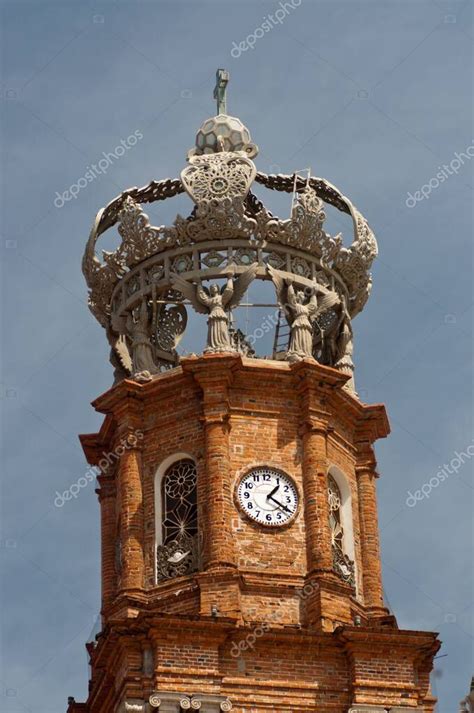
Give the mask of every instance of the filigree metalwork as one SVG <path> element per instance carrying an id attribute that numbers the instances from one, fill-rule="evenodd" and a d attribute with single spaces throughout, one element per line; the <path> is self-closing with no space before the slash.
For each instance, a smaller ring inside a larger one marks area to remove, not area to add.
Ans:
<path id="1" fill-rule="evenodd" d="M 257 251 L 245 248 L 240 248 L 234 252 L 232 256 L 232 260 L 238 265 L 243 265 L 248 266 L 257 261 L 257 257 L 256 252 Z"/>
<path id="2" fill-rule="evenodd" d="M 163 482 L 163 544 L 167 544 L 183 536 L 194 537 L 197 533 L 197 504 L 196 481 L 196 468 L 194 462 L 187 459 L 177 461 L 166 472 Z"/>
<path id="3" fill-rule="evenodd" d="M 344 553 L 344 532 L 341 521 L 341 516 L 342 498 L 340 490 L 333 476 L 328 474 L 328 494 L 329 516 L 329 522 L 331 530 L 333 561 L 333 567 L 335 572 L 346 582 L 352 586 L 355 586 L 355 569 L 353 561 Z"/>
<path id="4" fill-rule="evenodd" d="M 291 264 L 292 272 L 298 275 L 306 277 L 310 277 L 311 273 L 311 269 L 307 261 L 300 257 L 296 257 L 292 259 Z"/>
<path id="5" fill-rule="evenodd" d="M 205 266 L 210 268 L 214 267 L 218 267 L 221 265 L 225 264 L 227 259 L 225 255 L 221 253 L 214 250 L 211 250 L 201 261 Z"/>
<path id="6" fill-rule="evenodd" d="M 181 172 L 181 180 L 185 189 L 198 206 L 204 201 L 239 198 L 243 201 L 248 192 L 256 174 L 255 164 L 241 153 L 223 151 L 212 155 L 194 156 L 189 159 L 190 165 Z"/>
<path id="7" fill-rule="evenodd" d="M 174 259 L 171 270 L 176 273 L 180 273 L 192 270 L 192 260 L 189 255 L 180 255 Z"/>
<path id="8" fill-rule="evenodd" d="M 185 535 L 180 535 L 175 539 L 170 541 L 166 544 L 157 546 L 156 562 L 157 572 L 157 583 L 169 579 L 190 574 L 198 569 L 198 543 L 197 536 L 193 537 L 189 537 Z"/>
<path id="9" fill-rule="evenodd" d="M 266 256 L 265 261 L 266 263 L 276 269 L 283 269 L 285 265 L 285 261 L 282 256 L 275 252 L 271 252 L 270 254 Z"/>
<path id="10" fill-rule="evenodd" d="M 196 467 L 193 461 L 189 459 L 181 459 L 170 466 L 164 476 L 162 484 L 162 544 L 158 545 L 156 554 L 157 574 L 157 581 L 190 573 L 198 569 L 198 533 L 197 510 L 197 476 Z"/>
<path id="11" fill-rule="evenodd" d="M 164 265 L 154 265 L 146 274 L 146 279 L 149 284 L 157 283 L 163 278 L 164 274 Z"/>
<path id="12" fill-rule="evenodd" d="M 165 495 L 171 498 L 182 500 L 195 490 L 197 479 L 196 468 L 193 462 L 189 460 L 180 460 L 174 464 L 167 472 L 164 481 L 164 489 Z"/>
<path id="13" fill-rule="evenodd" d="M 174 352 L 185 331 L 187 323 L 187 312 L 184 305 L 172 305 L 160 304 L 157 310 L 156 321 L 156 330 L 154 334 L 154 341 L 158 349 L 163 351 L 169 354 Z"/>
<path id="14" fill-rule="evenodd" d="M 313 290 L 316 294 L 333 293 L 337 298 L 330 314 L 328 309 L 311 319 L 312 334 L 307 328 L 303 346 L 289 348 L 287 358 L 312 357 L 352 376 L 353 337 L 351 319 L 364 308 L 371 289 L 370 267 L 377 254 L 377 244 L 373 233 L 364 217 L 338 189 L 323 178 L 258 174 L 251 159 L 255 148 L 245 127 L 236 119 L 222 115 L 204 123 L 195 149 L 189 157 L 189 165 L 182 171 L 180 180 L 153 181 L 146 186 L 126 190 L 98 213 L 85 250 L 82 268 L 89 288 L 89 307 L 105 330 L 112 349 L 111 358 L 117 379 L 129 376 L 145 380 L 177 363 L 176 345 L 186 321 L 185 312 L 157 306 L 172 287 L 175 275 L 182 275 L 190 285 L 225 276 L 226 267 L 233 264 L 238 273 L 254 264 L 256 279 L 270 279 L 266 266 L 282 272 L 284 280 L 294 280 L 295 291 Z M 185 190 L 196 205 L 188 217 L 177 216 L 172 225 L 153 227 L 141 205 L 173 197 Z M 290 219 L 282 220 L 272 214 L 250 191 L 254 181 L 272 190 L 294 192 Z M 326 203 L 350 215 L 353 221 L 354 239 L 350 246 L 343 246 L 342 235 L 331 236 L 324 229 Z M 103 251 L 100 260 L 95 251 L 99 237 L 117 222 L 121 243 L 115 251 Z M 310 304 L 307 299 L 297 308 L 287 308 L 295 325 L 295 339 L 304 317 L 295 313 Z M 234 339 L 226 339 L 221 348 L 235 348 Z M 351 377 L 347 387 L 354 387 Z M 232 121 L 239 122 L 232 130 Z"/>

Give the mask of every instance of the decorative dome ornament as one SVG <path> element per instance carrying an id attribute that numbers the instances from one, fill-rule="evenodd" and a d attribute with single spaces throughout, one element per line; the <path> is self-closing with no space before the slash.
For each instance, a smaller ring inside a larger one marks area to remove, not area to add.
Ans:
<path id="1" fill-rule="evenodd" d="M 231 152 L 242 152 L 250 158 L 254 158 L 258 153 L 258 147 L 251 142 L 250 133 L 238 117 L 229 116 L 226 111 L 226 88 L 230 77 L 228 71 L 219 68 L 216 73 L 216 85 L 214 91 L 214 97 L 217 102 L 217 115 L 206 120 L 199 129 L 196 138 L 195 147 L 188 152 L 188 160 L 194 156 L 217 153 L 222 151 Z"/>
<path id="2" fill-rule="evenodd" d="M 221 151 L 242 152 L 250 158 L 255 157 L 258 153 L 258 147 L 250 141 L 250 133 L 241 120 L 235 117 L 224 114 L 219 114 L 205 121 L 200 128 L 196 136 L 196 146 L 188 152 L 188 158 L 198 155 L 211 154 Z"/>
<path id="3" fill-rule="evenodd" d="M 371 290 L 370 268 L 377 253 L 377 241 L 365 218 L 337 188 L 324 179 L 308 175 L 268 175 L 258 172 L 251 158 L 258 152 L 242 122 L 226 113 L 226 87 L 230 75 L 218 69 L 216 87 L 217 115 L 203 123 L 180 179 L 153 181 L 141 188 L 129 188 L 98 212 L 83 257 L 83 270 L 89 289 L 89 307 L 106 331 L 117 381 L 125 377 L 145 381 L 179 363 L 177 346 L 186 328 L 188 307 L 207 314 L 209 330 L 206 352 L 235 351 L 251 356 L 245 335 L 235 341 L 230 310 L 238 308 L 245 291 L 244 286 L 252 280 L 272 280 L 280 311 L 272 358 L 293 361 L 310 358 L 348 374 L 347 388 L 353 388 L 353 340 L 352 319 L 363 309 Z M 177 216 L 172 226 L 152 226 L 141 204 L 169 199 L 186 191 L 196 206 L 188 217 Z M 285 221 L 273 215 L 251 191 L 255 184 L 293 194 L 291 214 Z M 342 235 L 331 236 L 324 229 L 327 203 L 352 217 L 354 237 L 351 245 L 345 248 Z M 121 242 L 114 252 L 103 251 L 101 260 L 95 253 L 100 235 L 117 223 Z M 278 341 L 285 319 L 291 331 L 285 345 Z"/>

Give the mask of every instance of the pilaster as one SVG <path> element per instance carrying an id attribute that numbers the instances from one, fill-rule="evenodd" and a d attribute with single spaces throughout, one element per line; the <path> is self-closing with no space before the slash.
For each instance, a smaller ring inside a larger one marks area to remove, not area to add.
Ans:
<path id="1" fill-rule="evenodd" d="M 101 609 L 102 618 L 104 623 L 108 607 L 112 602 L 117 590 L 116 551 L 115 537 L 116 517 L 116 488 L 115 479 L 108 475 L 99 475 L 98 478 L 99 487 L 96 491 L 99 500 L 101 513 L 101 584 L 102 588 L 101 599 L 102 604 Z"/>
<path id="2" fill-rule="evenodd" d="M 359 442 L 357 451 L 356 475 L 357 479 L 360 529 L 360 541 L 362 560 L 362 575 L 364 603 L 369 616 L 384 616 L 388 613 L 383 601 L 383 594 L 377 507 L 376 492 L 376 461 L 372 446 L 367 442 Z"/>
<path id="3" fill-rule="evenodd" d="M 230 413 L 229 390 L 233 380 L 233 370 L 242 362 L 238 355 L 221 354 L 207 356 L 199 359 L 187 358 L 182 365 L 184 373 L 190 373 L 202 391 L 202 413 L 201 420 L 205 433 L 205 484 L 198 490 L 204 496 L 199 505 L 199 515 L 201 524 L 203 572 L 198 576 L 201 594 L 201 614 L 208 615 L 213 612 L 229 616 L 237 616 L 240 608 L 238 579 L 235 575 L 237 566 L 234 540 L 231 526 L 233 513 L 232 482 L 229 448 Z"/>

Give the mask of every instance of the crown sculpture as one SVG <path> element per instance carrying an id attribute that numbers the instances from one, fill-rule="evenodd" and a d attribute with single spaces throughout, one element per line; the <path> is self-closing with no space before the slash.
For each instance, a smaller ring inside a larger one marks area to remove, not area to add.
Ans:
<path id="1" fill-rule="evenodd" d="M 208 328 L 206 352 L 241 351 L 248 357 L 254 355 L 244 336 L 232 328 L 231 315 L 253 280 L 272 280 L 280 309 L 290 328 L 288 343 L 271 356 L 290 361 L 310 359 L 349 374 L 346 388 L 353 389 L 353 341 L 352 320 L 364 307 L 371 290 L 370 266 L 377 254 L 377 241 L 365 218 L 339 190 L 323 178 L 296 175 L 268 175 L 258 171 L 252 159 L 259 153 L 242 121 L 226 114 L 225 91 L 229 73 L 218 69 L 215 95 L 219 114 L 205 121 L 197 133 L 195 147 L 188 152 L 188 164 L 177 179 L 154 180 L 142 188 L 129 188 L 98 212 L 83 257 L 83 270 L 89 289 L 89 308 L 107 332 L 116 380 L 128 377 L 142 382 L 152 379 L 155 374 L 179 364 L 177 346 L 186 328 L 188 304 L 198 313 L 207 314 Z M 188 217 L 177 216 L 172 226 L 153 227 L 141 205 L 171 198 L 186 191 L 196 206 Z M 294 194 L 290 219 L 281 220 L 268 210 L 251 190 L 256 183 L 270 189 Z M 324 229 L 326 203 L 353 217 L 353 244 L 344 247 L 341 234 L 332 237 Z M 122 242 L 114 252 L 102 251 L 102 261 L 95 252 L 98 238 L 117 223 Z"/>

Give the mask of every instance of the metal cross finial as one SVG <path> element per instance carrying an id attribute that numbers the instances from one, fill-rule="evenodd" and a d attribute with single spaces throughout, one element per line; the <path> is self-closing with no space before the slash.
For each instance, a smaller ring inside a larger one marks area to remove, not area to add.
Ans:
<path id="1" fill-rule="evenodd" d="M 226 87 L 229 81 L 230 76 L 228 71 L 220 68 L 216 73 L 216 83 L 213 96 L 217 103 L 217 114 L 226 114 Z"/>

